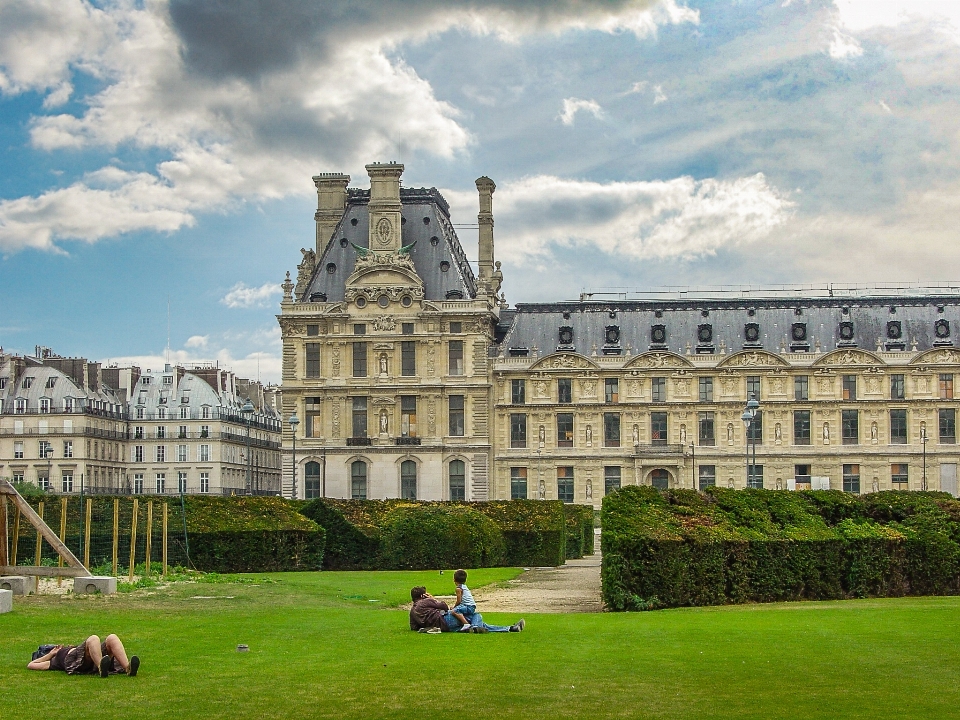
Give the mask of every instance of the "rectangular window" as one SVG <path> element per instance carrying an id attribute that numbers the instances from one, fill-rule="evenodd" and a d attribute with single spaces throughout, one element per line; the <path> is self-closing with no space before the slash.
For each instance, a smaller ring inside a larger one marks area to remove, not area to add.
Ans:
<path id="1" fill-rule="evenodd" d="M 155 449 L 155 462 L 165 462 L 165 446 L 161 445 L 157 445 Z"/>
<path id="2" fill-rule="evenodd" d="M 456 460 L 449 462 L 449 479 L 450 501 L 465 501 L 466 497 L 465 468 L 465 464 L 463 461 Z"/>
<path id="3" fill-rule="evenodd" d="M 556 415 L 557 431 L 557 447 L 574 447 L 574 419 L 572 413 L 560 413 Z"/>
<path id="4" fill-rule="evenodd" d="M 49 476 L 45 475 L 38 475 L 37 483 L 39 488 L 45 491 L 49 491 L 51 489 Z M 48 471 L 44 470 L 43 472 L 45 473 Z"/>
<path id="5" fill-rule="evenodd" d="M 570 503 L 574 502 L 574 467 L 557 467 L 557 476 L 558 500 L 566 503 Z"/>
<path id="6" fill-rule="evenodd" d="M 198 460 L 201 462 L 210 462 L 211 458 L 210 450 L 211 446 L 208 444 L 200 444 L 199 447 Z"/>
<path id="7" fill-rule="evenodd" d="M 409 377 L 416 375 L 416 343 L 413 341 L 401 341 L 401 375 Z"/>
<path id="8" fill-rule="evenodd" d="M 165 473 L 157 473 L 155 479 L 155 484 L 156 494 L 165 494 Z"/>
<path id="9" fill-rule="evenodd" d="M 526 499 L 528 495 L 527 476 L 527 467 L 511 467 L 510 471 L 511 495 L 511 499 Z"/>
<path id="10" fill-rule="evenodd" d="M 178 430 L 178 438 L 188 438 L 188 430 L 187 426 L 181 425 Z"/>
<path id="11" fill-rule="evenodd" d="M 668 441 L 667 426 L 667 412 L 655 412 L 651 414 L 651 443 L 654 445 L 666 445 Z"/>
<path id="12" fill-rule="evenodd" d="M 355 335 L 366 335 L 366 324 L 358 323 L 353 326 Z"/>
<path id="13" fill-rule="evenodd" d="M 401 323 L 401 333 L 404 335 L 413 335 L 415 330 L 414 323 Z"/>
<path id="14" fill-rule="evenodd" d="M 178 444 L 177 447 L 177 462 L 188 462 L 188 446 L 184 444 Z"/>
<path id="15" fill-rule="evenodd" d="M 135 432 L 134 439 L 142 439 L 145 437 L 144 426 L 135 426 Z"/>
<path id="16" fill-rule="evenodd" d="M 401 436 L 414 438 L 417 437 L 417 400 L 416 396 L 401 396 Z"/>
<path id="17" fill-rule="evenodd" d="M 604 469 L 604 488 L 605 496 L 620 489 L 621 485 L 621 480 L 622 470 L 620 466 L 606 466 Z"/>
<path id="18" fill-rule="evenodd" d="M 11 482 L 15 484 L 24 484 L 24 474 L 21 472 L 15 472 L 11 474 Z"/>
<path id="19" fill-rule="evenodd" d="M 180 419 L 189 419 L 189 407 L 181 406 L 179 414 Z M 186 394 L 183 398 L 183 402 L 189 402 L 188 396 L 187 398 Z M 182 429 L 185 426 L 181 426 Z"/>
<path id="20" fill-rule="evenodd" d="M 939 383 L 940 399 L 953 399 L 954 395 L 953 390 L 953 374 L 939 374 Z"/>
<path id="21" fill-rule="evenodd" d="M 761 378 L 758 376 L 748 376 L 745 378 L 746 384 L 746 395 L 748 400 L 751 396 L 756 399 L 761 400 Z"/>
<path id="22" fill-rule="evenodd" d="M 72 413 L 74 410 L 74 399 L 70 397 L 64 399 L 64 411 L 67 413 Z"/>
<path id="23" fill-rule="evenodd" d="M 353 342 L 353 356 L 352 361 L 353 377 L 367 377 L 367 342 Z"/>
<path id="24" fill-rule="evenodd" d="M 793 445 L 811 445 L 811 411 L 807 410 L 798 410 L 793 413 L 794 424 L 793 437 Z"/>
<path id="25" fill-rule="evenodd" d="M 860 468 L 859 464 L 843 464 L 842 469 L 842 483 L 844 492 L 856 493 L 859 494 L 860 490 Z"/>
<path id="26" fill-rule="evenodd" d="M 134 486 L 133 490 L 135 494 L 142 494 L 144 491 L 144 476 L 142 473 L 134 474 Z"/>
<path id="27" fill-rule="evenodd" d="M 24 443 L 21 441 L 14 441 L 14 459 L 24 459 Z"/>
<path id="28" fill-rule="evenodd" d="M 49 398 L 41 398 L 39 410 L 41 414 L 50 414 L 50 402 L 51 402 Z"/>
<path id="29" fill-rule="evenodd" d="M 321 357 L 320 353 L 321 347 L 321 343 L 306 343 L 305 350 L 305 369 L 307 378 L 321 378 Z"/>
<path id="30" fill-rule="evenodd" d="M 620 447 L 621 443 L 621 417 L 619 413 L 603 413 L 604 439 L 604 447 Z"/>
<path id="31" fill-rule="evenodd" d="M 513 404 L 520 405 L 525 404 L 525 380 L 521 379 L 515 379 L 511 381 L 511 403 Z"/>
<path id="32" fill-rule="evenodd" d="M 716 444 L 715 437 L 715 413 L 711 412 L 698 412 L 698 443 L 702 446 L 713 446 Z"/>
<path id="33" fill-rule="evenodd" d="M 762 444 L 763 440 L 763 415 L 762 411 L 757 410 L 749 427 L 747 428 L 746 437 L 751 443 Z"/>
<path id="34" fill-rule="evenodd" d="M 905 389 L 904 374 L 892 374 L 890 377 L 890 398 L 894 400 L 903 400 L 905 397 Z"/>
<path id="35" fill-rule="evenodd" d="M 187 472 L 183 471 L 178 471 L 178 487 L 177 492 L 180 494 L 185 494 L 187 491 Z"/>
<path id="36" fill-rule="evenodd" d="M 136 445 L 134 449 L 134 461 L 138 463 L 144 463 L 144 445 Z"/>
<path id="37" fill-rule="evenodd" d="M 27 403 L 26 399 L 18 398 L 15 402 L 15 414 L 25 414 L 27 410 Z"/>
<path id="38" fill-rule="evenodd" d="M 605 400 L 607 404 L 619 403 L 619 378 L 607 378 L 604 380 Z"/>
<path id="39" fill-rule="evenodd" d="M 716 485 L 716 473 L 714 465 L 700 465 L 698 468 L 698 489 L 702 491 L 706 490 L 708 487 Z"/>
<path id="40" fill-rule="evenodd" d="M 360 461 L 356 461 L 351 464 L 351 499 L 367 500 L 367 463 Z M 316 497 L 319 497 L 319 478 L 315 483 L 317 487 L 311 494 Z"/>
<path id="41" fill-rule="evenodd" d="M 652 402 L 659 403 L 666 402 L 666 377 L 654 377 L 651 379 L 652 397 Z"/>
<path id="42" fill-rule="evenodd" d="M 956 413 L 955 409 L 940 409 L 938 412 L 939 438 L 940 443 L 949 444 L 954 444 L 956 441 Z"/>
<path id="43" fill-rule="evenodd" d="M 464 375 L 464 346 L 463 341 L 452 341 L 449 342 L 448 350 L 449 360 L 449 374 L 452 376 L 460 376 Z"/>
<path id="44" fill-rule="evenodd" d="M 510 440 L 512 448 L 525 448 L 527 445 L 527 418 L 526 414 L 510 414 Z"/>
<path id="45" fill-rule="evenodd" d="M 359 438 L 363 438 L 367 437 L 368 431 L 367 404 L 367 397 L 352 397 L 352 437 Z"/>
<path id="46" fill-rule="evenodd" d="M 809 400 L 809 377 L 805 375 L 794 377 L 794 392 L 795 400 L 800 401 L 805 401 Z"/>
<path id="47" fill-rule="evenodd" d="M 61 484 L 62 492 L 66 493 L 73 492 L 73 477 L 72 473 L 63 473 L 61 477 Z"/>
<path id="48" fill-rule="evenodd" d="M 909 474 L 908 471 L 908 464 L 891 464 L 891 480 L 894 486 L 894 489 L 903 490 L 908 489 Z"/>
<path id="49" fill-rule="evenodd" d="M 890 412 L 890 444 L 907 444 L 907 413 L 906 409 L 892 409 Z"/>
<path id="50" fill-rule="evenodd" d="M 450 330 L 449 330 L 451 334 L 460 334 L 462 331 L 462 322 L 451 322 L 449 326 Z"/>
<path id="51" fill-rule="evenodd" d="M 449 397 L 449 432 L 450 436 L 461 437 L 465 435 L 465 397 L 462 395 L 453 395 Z"/>
<path id="52" fill-rule="evenodd" d="M 763 465 L 748 465 L 748 487 L 752 488 L 761 489 L 764 487 L 763 482 Z"/>
<path id="53" fill-rule="evenodd" d="M 713 402 L 714 395 L 713 394 L 713 377 L 699 377 L 699 401 L 703 403 L 709 403 Z"/>
<path id="54" fill-rule="evenodd" d="M 209 472 L 200 472 L 200 493 L 209 493 Z"/>
<path id="55" fill-rule="evenodd" d="M 307 336 L 319 336 L 319 324 L 308 324 L 306 327 L 307 332 Z"/>
<path id="56" fill-rule="evenodd" d="M 857 410 L 841 410 L 841 426 L 842 444 L 848 445 L 853 444 L 859 444 L 859 419 Z"/>
<path id="57" fill-rule="evenodd" d="M 156 434 L 156 438 L 161 439 L 166 437 L 165 428 L 165 426 L 158 426 L 157 429 Z"/>
<path id="58" fill-rule="evenodd" d="M 558 402 L 561 404 L 568 404 L 572 403 L 572 380 L 568 378 L 561 378 L 557 380 L 558 390 Z"/>
<path id="59" fill-rule="evenodd" d="M 322 397 L 305 397 L 305 437 L 310 438 L 318 438 L 322 437 L 321 410 Z"/>
<path id="60" fill-rule="evenodd" d="M 800 465 L 795 465 L 795 490 L 807 490 L 811 489 L 811 474 L 810 465 L 804 464 Z"/>
<path id="61" fill-rule="evenodd" d="M 856 375 L 842 375 L 842 400 L 857 400 L 857 379 Z"/>

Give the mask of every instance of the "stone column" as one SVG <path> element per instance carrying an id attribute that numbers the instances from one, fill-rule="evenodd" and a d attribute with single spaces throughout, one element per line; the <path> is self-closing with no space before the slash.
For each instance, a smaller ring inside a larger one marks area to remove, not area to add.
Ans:
<path id="1" fill-rule="evenodd" d="M 494 221 L 492 210 L 492 196 L 496 188 L 495 184 L 489 177 L 483 176 L 476 180 L 476 184 L 479 194 L 479 212 L 478 216 L 479 234 L 479 245 L 478 266 L 480 286 L 489 288 L 490 294 L 496 294 L 500 286 L 493 287 L 494 265 L 494 239 L 493 235 Z"/>
<path id="2" fill-rule="evenodd" d="M 331 238 L 333 232 L 343 215 L 346 206 L 347 196 L 347 186 L 350 181 L 350 176 L 338 173 L 324 173 L 313 177 L 318 196 L 318 208 L 315 215 L 316 227 L 316 252 L 318 257 L 322 256 L 325 247 Z"/>
<path id="3" fill-rule="evenodd" d="M 402 247 L 401 238 L 401 220 L 400 177 L 404 169 L 402 164 L 392 162 L 383 164 L 377 163 L 365 166 L 371 181 L 370 199 L 368 207 L 369 215 L 369 247 L 371 251 L 396 253 Z"/>

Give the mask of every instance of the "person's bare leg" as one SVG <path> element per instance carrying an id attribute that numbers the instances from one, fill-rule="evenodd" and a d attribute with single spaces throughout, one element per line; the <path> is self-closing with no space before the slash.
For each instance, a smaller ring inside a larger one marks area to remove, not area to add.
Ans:
<path id="1" fill-rule="evenodd" d="M 87 655 L 93 663 L 95 668 L 99 669 L 102 658 L 101 641 L 99 637 L 95 635 L 92 635 L 85 640 L 85 651 Z"/>
<path id="2" fill-rule="evenodd" d="M 129 672 L 129 661 L 123 645 L 118 636 L 114 634 L 111 634 L 106 637 L 105 643 L 108 653 L 114 657 L 124 670 L 125 672 Z"/>

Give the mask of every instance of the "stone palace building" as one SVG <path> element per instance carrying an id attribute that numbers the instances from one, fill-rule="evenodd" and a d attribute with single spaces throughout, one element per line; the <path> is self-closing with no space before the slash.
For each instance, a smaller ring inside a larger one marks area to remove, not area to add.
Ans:
<path id="1" fill-rule="evenodd" d="M 501 292 L 502 274 L 494 253 L 493 180 L 479 178 L 479 252 L 476 275 L 457 237 L 445 200 L 436 189 L 401 188 L 402 164 L 368 164 L 370 189 L 351 188 L 346 174 L 317 175 L 316 248 L 304 249 L 296 283 L 287 276 L 281 308 L 284 489 L 292 493 L 295 426 L 297 494 L 301 497 L 455 499 L 545 498 L 598 505 L 606 492 L 626 484 L 702 488 L 714 484 L 775 489 L 832 488 L 857 493 L 886 489 L 958 491 L 955 377 L 960 370 L 960 351 L 953 348 L 960 321 L 960 296 L 953 290 L 798 291 L 611 299 L 584 296 L 580 301 L 506 305 Z M 296 413 L 298 426 L 285 422 Z"/>

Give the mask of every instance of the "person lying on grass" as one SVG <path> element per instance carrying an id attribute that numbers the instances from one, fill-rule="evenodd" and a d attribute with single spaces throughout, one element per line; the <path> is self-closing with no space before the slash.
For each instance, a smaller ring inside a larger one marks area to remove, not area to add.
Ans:
<path id="1" fill-rule="evenodd" d="M 410 613 L 410 629 L 416 631 L 430 633 L 448 632 L 459 631 L 463 624 L 459 619 L 450 612 L 447 604 L 430 595 L 423 586 L 417 586 L 411 589 L 411 598 L 413 602 Z M 499 626 L 486 624 L 479 613 L 475 613 L 472 617 L 471 632 L 476 633 L 501 632 L 521 632 L 525 626 L 525 620 L 521 619 L 512 626 Z"/>
<path id="2" fill-rule="evenodd" d="M 116 634 L 109 634 L 103 642 L 95 635 L 91 635 L 80 645 L 56 645 L 45 654 L 31 661 L 28 665 L 28 669 L 41 671 L 50 670 L 64 671 L 68 674 L 99 674 L 103 679 L 112 674 L 124 673 L 131 677 L 136 676 L 140 663 L 139 657 L 135 655 L 128 659 L 124 646 Z"/>

